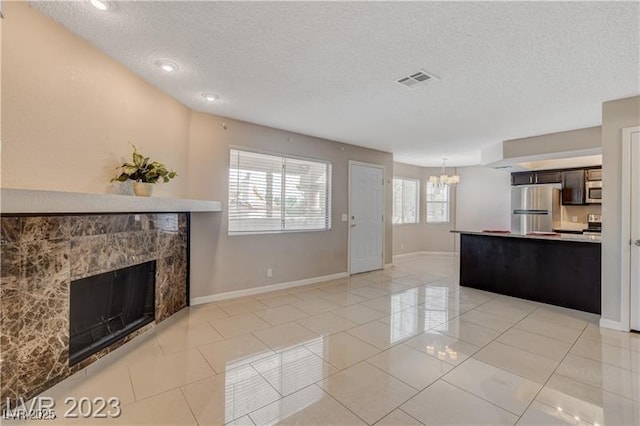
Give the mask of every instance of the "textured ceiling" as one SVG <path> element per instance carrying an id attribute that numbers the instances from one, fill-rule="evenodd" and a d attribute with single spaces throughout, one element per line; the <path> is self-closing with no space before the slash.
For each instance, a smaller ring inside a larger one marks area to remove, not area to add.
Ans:
<path id="1" fill-rule="evenodd" d="M 463 3 L 459 2 L 209 2 L 159 1 L 118 2 L 114 11 L 100 12 L 85 1 L 67 2 L 35 2 L 31 4 L 99 48 L 154 85 L 194 109 L 343 142 L 393 152 L 396 161 L 426 166 L 439 166 L 443 157 L 449 158 L 448 165 L 479 164 L 481 147 L 505 140 L 601 124 L 601 102 L 640 94 L 640 10 L 638 2 L 522 2 Z M 405 89 L 394 81 L 421 68 L 441 79 L 416 89 Z M 154 62 L 160 58 L 169 58 L 181 67 L 174 75 L 161 72 Z M 211 105 L 202 98 L 201 92 L 219 93 L 221 100 Z"/>

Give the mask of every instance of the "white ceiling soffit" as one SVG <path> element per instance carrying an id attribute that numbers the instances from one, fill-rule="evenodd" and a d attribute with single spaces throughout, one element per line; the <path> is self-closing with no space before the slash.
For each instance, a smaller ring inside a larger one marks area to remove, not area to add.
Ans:
<path id="1" fill-rule="evenodd" d="M 601 123 L 601 102 L 640 94 L 640 14 L 638 2 L 195 2 L 172 1 L 152 2 L 118 2 L 114 9 L 102 13 L 85 1 L 30 3 L 84 38 L 146 80 L 193 109 L 394 153 L 395 161 L 425 166 L 438 166 L 444 156 L 450 166 L 480 164 L 480 147 L 505 140 L 597 125 Z M 408 91 L 396 81 L 419 70 L 438 76 L 438 80 Z M 163 74 L 154 63 L 161 58 L 171 59 L 181 67 L 175 74 Z M 219 102 L 207 103 L 201 92 L 220 93 Z"/>
<path id="2" fill-rule="evenodd" d="M 527 170 L 544 170 L 559 169 L 572 168 L 596 166 L 602 165 L 602 155 L 591 155 L 589 156 L 562 158 L 558 158 L 552 159 L 518 163 L 519 166 Z"/>

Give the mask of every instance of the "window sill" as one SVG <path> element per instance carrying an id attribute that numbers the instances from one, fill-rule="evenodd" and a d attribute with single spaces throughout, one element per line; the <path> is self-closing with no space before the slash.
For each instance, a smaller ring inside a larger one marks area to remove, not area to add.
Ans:
<path id="1" fill-rule="evenodd" d="M 320 229 L 298 230 L 289 230 L 267 231 L 258 231 L 236 232 L 228 232 L 227 235 L 232 237 L 243 236 L 264 235 L 283 234 L 312 233 L 328 231 L 332 231 L 332 228 L 328 228 L 326 229 Z"/>

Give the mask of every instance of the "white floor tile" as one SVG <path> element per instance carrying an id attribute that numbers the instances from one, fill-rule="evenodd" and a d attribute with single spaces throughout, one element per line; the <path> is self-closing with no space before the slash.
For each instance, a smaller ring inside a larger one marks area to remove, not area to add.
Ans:
<path id="1" fill-rule="evenodd" d="M 283 351 L 253 363 L 253 367 L 282 395 L 286 396 L 321 380 L 339 371 L 303 346 L 298 346 Z"/>
<path id="2" fill-rule="evenodd" d="M 333 313 L 342 316 L 355 323 L 360 325 L 374 320 L 379 319 L 385 316 L 386 314 L 359 304 L 356 304 L 348 306 L 333 311 Z"/>
<path id="3" fill-rule="evenodd" d="M 376 426 L 381 426 L 385 425 L 392 426 L 421 426 L 424 424 L 399 409 L 397 409 L 392 412 L 376 423 Z"/>
<path id="4" fill-rule="evenodd" d="M 279 351 L 291 347 L 304 344 L 309 344 L 321 337 L 298 324 L 294 323 L 289 323 L 253 332 L 256 337 L 269 346 L 272 350 Z"/>
<path id="5" fill-rule="evenodd" d="M 545 357 L 559 362 L 565 357 L 571 347 L 571 343 L 561 341 L 520 329 L 516 328 L 512 328 L 497 338 L 496 341 L 521 349 L 525 351 Z"/>
<path id="6" fill-rule="evenodd" d="M 139 400 L 185 385 L 215 374 L 213 369 L 209 365 L 201 354 L 196 348 L 188 351 L 180 352 L 163 357 L 156 358 L 137 363 L 129 366 L 130 375 L 136 399 Z"/>
<path id="7" fill-rule="evenodd" d="M 278 325 L 308 317 L 309 315 L 289 305 L 283 305 L 255 312 L 254 314 L 273 326 Z"/>
<path id="8" fill-rule="evenodd" d="M 200 425 L 219 424 L 224 424 L 240 418 L 279 399 L 280 395 L 250 366 L 243 366 L 220 375 L 214 376 L 183 387 L 182 390 L 192 411 Z"/>
<path id="9" fill-rule="evenodd" d="M 440 360 L 453 365 L 458 365 L 479 350 L 480 347 L 434 331 L 421 334 L 406 341 L 405 344 L 410 346 Z"/>
<path id="10" fill-rule="evenodd" d="M 417 395 L 401 406 L 402 410 L 427 425 L 473 425 L 480 424 L 503 425 L 513 425 L 518 420 L 517 416 L 446 382 L 438 381 Z"/>
<path id="11" fill-rule="evenodd" d="M 574 328 L 568 327 L 558 324 L 554 324 L 550 322 L 529 316 L 514 326 L 516 328 L 521 329 L 558 340 L 570 343 L 574 343 L 583 331 Z"/>
<path id="12" fill-rule="evenodd" d="M 592 386 L 555 374 L 547 383 L 536 399 L 558 411 L 565 413 L 572 417 L 577 417 L 590 424 L 608 425 L 633 425 L 640 424 L 640 404 L 636 402 Z"/>
<path id="13" fill-rule="evenodd" d="M 299 320 L 296 322 L 318 335 L 326 336 L 332 334 L 355 327 L 357 324 L 348 320 L 344 317 L 336 314 L 332 312 L 328 312 Z"/>
<path id="14" fill-rule="evenodd" d="M 379 349 L 357 338 L 345 333 L 338 333 L 333 335 L 319 339 L 305 346 L 314 353 L 338 369 L 343 369 L 362 361 L 380 352 Z"/>
<path id="15" fill-rule="evenodd" d="M 468 343 L 482 347 L 490 342 L 500 335 L 500 332 L 479 325 L 455 318 L 437 328 L 437 331 Z"/>
<path id="16" fill-rule="evenodd" d="M 341 425 L 345 426 L 366 424 L 316 385 L 312 385 L 295 393 L 253 412 L 249 415 L 257 425 Z"/>
<path id="17" fill-rule="evenodd" d="M 422 390 L 429 385 L 448 372 L 453 368 L 450 364 L 425 354 L 417 350 L 405 345 L 398 345 L 379 354 L 367 360 L 367 362 L 411 386 L 418 390 Z"/>
<path id="18" fill-rule="evenodd" d="M 360 363 L 322 381 L 320 385 L 323 389 L 363 420 L 371 425 L 392 411 L 409 398 L 418 392 L 414 389 L 389 375 L 366 363 Z"/>
<path id="19" fill-rule="evenodd" d="M 497 342 L 492 342 L 473 355 L 473 358 L 483 362 L 505 370 L 538 383 L 543 384 L 547 381 L 557 367 L 559 362 L 510 346 Z"/>
<path id="20" fill-rule="evenodd" d="M 518 426 L 531 425 L 550 426 L 559 425 L 557 426 L 568 425 L 583 425 L 579 416 L 577 419 L 573 416 L 567 413 L 559 411 L 544 404 L 534 401 L 517 423 Z"/>
<path id="21" fill-rule="evenodd" d="M 444 380 L 517 415 L 522 415 L 528 406 L 542 387 L 542 385 L 501 369 L 470 358 L 445 376 Z"/>
<path id="22" fill-rule="evenodd" d="M 224 318 L 212 321 L 211 325 L 226 339 L 270 327 L 270 324 L 255 315 L 255 314 L 250 313 L 247 314 Z"/>
<path id="23" fill-rule="evenodd" d="M 251 334 L 246 334 L 240 336 L 224 340 L 224 341 L 201 346 L 199 350 L 214 370 L 219 374 L 227 370 L 236 368 L 241 365 L 250 363 L 275 354 L 268 346 Z"/>
<path id="24" fill-rule="evenodd" d="M 558 374 L 589 385 L 600 388 L 609 392 L 640 402 L 640 374 L 596 361 L 578 356 L 569 354 L 561 363 L 556 372 Z"/>

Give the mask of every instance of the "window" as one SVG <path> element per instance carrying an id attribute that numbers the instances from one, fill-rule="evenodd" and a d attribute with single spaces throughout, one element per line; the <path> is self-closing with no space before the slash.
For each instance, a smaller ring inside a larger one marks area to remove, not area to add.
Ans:
<path id="1" fill-rule="evenodd" d="M 449 223 L 449 185 L 443 184 L 436 184 L 427 182 L 426 197 L 426 223 Z"/>
<path id="2" fill-rule="evenodd" d="M 393 178 L 393 224 L 419 223 L 419 211 L 419 181 L 415 179 L 401 178 Z"/>
<path id="3" fill-rule="evenodd" d="M 317 160 L 310 160 L 231 149 L 230 154 L 229 185 L 229 235 L 260 233 L 320 230 L 330 230 L 330 205 L 331 163 Z"/>

